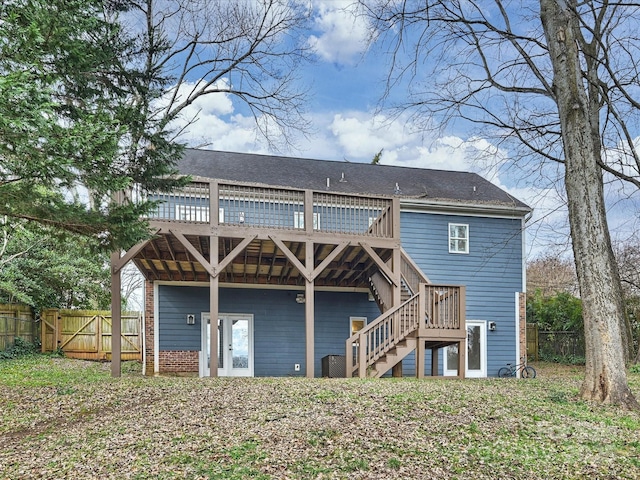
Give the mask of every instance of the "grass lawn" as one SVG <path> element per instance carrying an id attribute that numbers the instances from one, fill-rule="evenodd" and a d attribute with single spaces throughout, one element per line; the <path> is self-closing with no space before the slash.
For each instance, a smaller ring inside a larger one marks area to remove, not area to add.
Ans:
<path id="1" fill-rule="evenodd" d="M 576 400 L 583 369 L 537 363 L 539 375 L 535 380 L 499 379 L 459 380 L 384 379 L 380 380 L 263 378 L 241 379 L 153 378 L 141 376 L 133 364 L 120 380 L 109 378 L 109 365 L 40 356 L 0 361 L 0 478 L 118 478 L 244 479 L 249 478 L 364 478 L 368 479 L 451 478 L 547 479 L 554 478 L 640 478 L 640 414 Z M 640 398 L 640 374 L 628 374 L 634 394 Z"/>

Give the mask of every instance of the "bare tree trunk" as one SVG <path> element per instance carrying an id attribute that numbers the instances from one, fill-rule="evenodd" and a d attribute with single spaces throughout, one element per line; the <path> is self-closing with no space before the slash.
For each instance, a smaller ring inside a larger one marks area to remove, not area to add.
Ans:
<path id="1" fill-rule="evenodd" d="M 565 155 L 565 186 L 567 194 L 573 249 L 583 305 L 586 352 L 586 372 L 580 395 L 585 399 L 622 405 L 628 408 L 640 408 L 627 383 L 624 352 L 621 348 L 623 340 L 624 311 L 619 276 L 612 251 L 605 209 L 602 172 L 599 162 L 601 158 L 601 140 L 594 127 L 580 61 L 578 45 L 579 26 L 574 0 L 541 0 L 541 17 L 554 73 L 554 92 L 559 114 Z"/>

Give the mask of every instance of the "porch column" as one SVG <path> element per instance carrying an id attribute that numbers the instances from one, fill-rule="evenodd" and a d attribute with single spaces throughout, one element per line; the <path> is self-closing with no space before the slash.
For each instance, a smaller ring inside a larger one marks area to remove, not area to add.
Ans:
<path id="1" fill-rule="evenodd" d="M 393 249 L 393 255 L 392 259 L 393 265 L 393 271 L 395 283 L 393 287 L 393 307 L 399 306 L 401 302 L 402 285 L 401 284 L 401 251 L 399 247 Z M 402 360 L 392 367 L 392 377 L 403 377 L 402 366 Z M 399 232 L 396 233 L 395 223 L 396 221 L 396 217 L 399 218 L 399 214 L 394 210 L 394 235 L 397 234 L 397 238 L 399 239 Z"/>
<path id="2" fill-rule="evenodd" d="M 431 375 L 435 377 L 436 376 L 438 376 L 439 360 L 439 353 L 440 349 L 438 348 L 432 348 L 431 351 Z"/>
<path id="3" fill-rule="evenodd" d="M 219 308 L 219 279 L 217 269 L 219 261 L 219 254 L 218 237 L 212 234 L 209 239 L 209 261 L 210 265 L 209 274 L 209 289 L 210 302 L 209 310 L 210 318 L 209 341 L 210 346 L 209 377 L 218 377 L 218 330 Z M 219 224 L 219 185 L 217 181 L 211 181 L 209 184 L 209 224 L 213 232 L 218 230 Z"/>
<path id="4" fill-rule="evenodd" d="M 458 378 L 464 379 L 466 374 L 466 348 L 467 350 L 466 342 L 466 338 L 459 342 L 458 343 Z"/>
<path id="5" fill-rule="evenodd" d="M 306 378 L 314 378 L 315 374 L 315 335 L 314 331 L 315 327 L 314 286 L 314 281 L 312 277 L 305 282 L 305 327 L 306 357 L 305 361 L 306 367 Z M 312 241 L 307 241 L 305 247 L 306 267 L 308 271 L 313 271 L 314 263 L 314 245 Z"/>
<path id="6" fill-rule="evenodd" d="M 424 378 L 425 374 L 425 340 L 418 336 L 415 356 L 416 370 L 416 378 L 420 379 Z"/>
<path id="7" fill-rule="evenodd" d="M 111 377 L 121 377 L 121 278 L 120 269 L 116 267 L 120 259 L 120 251 L 111 253 L 111 302 L 112 324 L 111 347 Z"/>
<path id="8" fill-rule="evenodd" d="M 416 360 L 416 377 L 420 379 L 424 378 L 425 374 L 426 348 L 425 344 L 427 335 L 425 322 L 426 302 L 426 291 L 425 284 L 421 282 L 418 288 L 419 299 L 418 304 L 418 322 L 417 337 Z"/>
<path id="9" fill-rule="evenodd" d="M 315 374 L 315 350 L 314 346 L 315 342 L 314 327 L 315 329 L 314 312 L 314 282 L 306 282 L 305 295 L 305 326 L 306 348 L 306 378 L 314 378 Z"/>
<path id="10" fill-rule="evenodd" d="M 211 275 L 211 271 L 209 275 L 210 303 L 209 309 L 210 317 L 210 328 L 209 332 L 210 338 L 210 348 L 209 377 L 218 377 L 218 329 L 219 307 L 219 275 Z M 209 259 L 211 267 L 215 269 L 218 264 L 218 237 L 212 235 L 210 238 L 210 257 Z"/>

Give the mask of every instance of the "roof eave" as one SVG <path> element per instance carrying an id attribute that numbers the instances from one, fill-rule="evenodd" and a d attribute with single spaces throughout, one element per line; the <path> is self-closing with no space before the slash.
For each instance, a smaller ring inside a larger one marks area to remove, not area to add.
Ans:
<path id="1" fill-rule="evenodd" d="M 525 205 L 491 204 L 470 203 L 462 202 L 455 202 L 443 200 L 426 200 L 407 198 L 400 198 L 400 206 L 401 210 L 411 210 L 432 211 L 440 213 L 446 213 L 476 215 L 501 216 L 514 217 L 524 217 L 531 213 L 533 209 Z"/>

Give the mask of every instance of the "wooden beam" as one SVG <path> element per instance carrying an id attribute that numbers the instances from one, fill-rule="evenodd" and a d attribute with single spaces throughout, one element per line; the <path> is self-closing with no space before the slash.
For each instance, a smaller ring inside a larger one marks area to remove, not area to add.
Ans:
<path id="1" fill-rule="evenodd" d="M 399 283 L 397 277 L 392 270 L 390 270 L 386 264 L 370 246 L 365 242 L 360 242 L 361 247 L 365 250 L 380 269 L 388 278 L 395 286 L 399 286 Z"/>
<path id="2" fill-rule="evenodd" d="M 306 368 L 306 378 L 313 378 L 315 375 L 315 314 L 314 302 L 315 300 L 313 279 L 307 279 L 305 286 L 305 328 L 306 358 L 305 362 Z M 314 264 L 313 242 L 309 241 L 305 247 L 305 262 L 309 269 L 312 269 Z"/>
<path id="3" fill-rule="evenodd" d="M 337 245 L 334 249 L 322 262 L 319 266 L 314 269 L 311 275 L 314 280 L 318 277 L 331 262 L 351 243 L 348 240 Z"/>
<path id="4" fill-rule="evenodd" d="M 132 247 L 122 256 L 117 259 L 116 263 L 113 263 L 113 260 L 111 266 L 112 272 L 118 272 L 138 253 L 152 240 L 146 240 L 137 244 Z"/>
<path id="5" fill-rule="evenodd" d="M 205 269 L 212 277 L 217 275 L 213 269 L 211 265 L 201 254 L 188 240 L 182 233 L 176 230 L 170 230 L 170 233 L 175 236 L 178 240 L 187 250 Z"/>
<path id="6" fill-rule="evenodd" d="M 439 370 L 439 348 L 431 348 L 432 361 L 431 370 L 431 375 L 435 377 L 438 376 Z"/>
<path id="7" fill-rule="evenodd" d="M 210 323 L 209 335 L 210 353 L 209 370 L 210 377 L 218 377 L 218 328 L 219 306 L 219 276 L 209 275 L 209 290 L 210 299 L 209 303 Z M 218 255 L 218 239 L 214 236 L 210 236 L 210 256 L 212 264 L 216 266 Z"/>
<path id="8" fill-rule="evenodd" d="M 260 243 L 256 265 L 256 272 L 254 278 L 254 282 L 257 282 L 259 276 L 261 261 L 262 263 L 262 253 L 263 255 L 264 242 L 261 241 Z"/>
<path id="9" fill-rule="evenodd" d="M 169 236 L 167 235 L 162 236 L 165 242 L 167 247 L 167 251 L 168 251 L 172 259 L 172 260 L 177 261 L 176 256 L 170 241 L 169 240 Z"/>
<path id="10" fill-rule="evenodd" d="M 212 269 L 214 272 L 214 276 L 219 274 L 225 268 L 256 238 L 255 234 L 254 236 L 247 237 L 242 240 L 222 261 L 220 261 L 216 267 Z"/>
<path id="11" fill-rule="evenodd" d="M 121 278 L 120 269 L 113 267 L 121 262 L 120 252 L 113 252 L 111 255 L 112 272 L 111 277 L 111 298 L 112 326 L 111 377 L 121 377 L 121 285 Z"/>
<path id="12" fill-rule="evenodd" d="M 277 237 L 271 236 L 271 239 L 278 247 L 284 254 L 295 266 L 305 278 L 309 282 L 313 280 L 311 273 L 298 259 L 281 240 L 280 241 Z M 313 251 L 312 247 L 307 246 L 306 251 L 307 249 L 306 255 L 313 257 Z M 311 268 L 313 268 L 313 263 L 311 263 Z M 308 249 L 311 248 L 311 251 Z"/>

